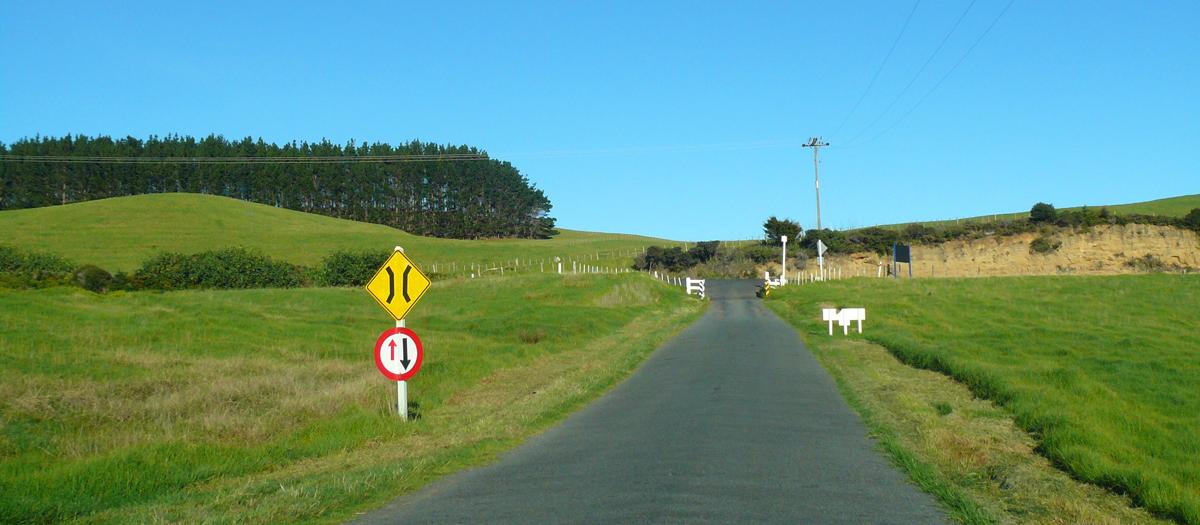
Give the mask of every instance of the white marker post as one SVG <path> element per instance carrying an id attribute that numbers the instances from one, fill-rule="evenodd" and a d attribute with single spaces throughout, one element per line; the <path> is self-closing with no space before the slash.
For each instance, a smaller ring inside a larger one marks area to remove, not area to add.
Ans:
<path id="1" fill-rule="evenodd" d="M 787 285 L 786 272 L 786 246 L 789 238 L 785 235 L 781 235 L 782 249 L 781 269 L 780 276 L 780 286 Z"/>
<path id="2" fill-rule="evenodd" d="M 819 268 L 819 272 L 821 277 L 821 281 L 825 281 L 825 275 L 823 263 L 823 255 L 827 249 L 827 246 L 818 238 L 817 245 L 818 260 Z"/>

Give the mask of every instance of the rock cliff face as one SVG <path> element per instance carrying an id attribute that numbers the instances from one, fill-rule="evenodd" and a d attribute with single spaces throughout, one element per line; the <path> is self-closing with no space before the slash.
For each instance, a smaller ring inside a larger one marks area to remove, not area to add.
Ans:
<path id="1" fill-rule="evenodd" d="M 1149 255 L 1173 271 L 1200 271 L 1200 235 L 1194 232 L 1171 227 L 1132 224 L 1123 226 L 1109 225 L 1094 227 L 1089 232 L 1060 230 L 1048 235 L 1052 243 L 1062 242 L 1058 249 L 1046 254 L 1033 252 L 1029 245 L 1039 235 L 1034 233 L 1009 236 L 992 236 L 979 239 L 954 241 L 935 246 L 913 245 L 913 277 L 957 277 L 1023 275 L 1085 274 L 1091 275 L 1146 272 L 1145 265 L 1130 266 L 1129 262 Z M 843 277 L 857 275 L 876 275 L 882 260 L 884 274 L 891 257 L 881 257 L 872 253 L 857 253 L 852 255 L 827 258 L 827 267 L 841 269 Z M 815 272 L 815 259 L 803 271 Z M 901 264 L 901 274 L 907 274 L 907 269 Z"/>

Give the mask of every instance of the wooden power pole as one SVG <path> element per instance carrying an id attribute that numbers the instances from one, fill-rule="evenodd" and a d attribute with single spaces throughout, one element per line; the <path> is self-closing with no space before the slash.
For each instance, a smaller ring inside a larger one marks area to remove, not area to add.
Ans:
<path id="1" fill-rule="evenodd" d="M 821 232 L 820 194 L 819 179 L 819 148 L 829 146 L 829 142 L 821 142 L 820 137 L 812 137 L 809 143 L 801 145 L 804 147 L 809 147 L 813 148 L 814 158 L 814 167 L 816 195 L 817 231 Z"/>

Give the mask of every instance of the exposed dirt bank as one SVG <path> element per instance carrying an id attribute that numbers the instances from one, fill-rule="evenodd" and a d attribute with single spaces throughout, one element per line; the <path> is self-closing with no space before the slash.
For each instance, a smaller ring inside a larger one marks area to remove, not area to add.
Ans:
<path id="1" fill-rule="evenodd" d="M 1102 275 L 1146 272 L 1148 268 L 1145 263 L 1147 254 L 1163 265 L 1160 269 L 1172 271 L 1200 271 L 1200 236 L 1191 231 L 1171 227 L 1132 224 L 1096 226 L 1089 231 L 1056 230 L 1048 235 L 1052 244 L 1062 242 L 1057 249 L 1048 253 L 1035 253 L 1030 248 L 1030 244 L 1039 234 L 1031 233 L 1008 236 L 991 236 L 979 239 L 950 241 L 936 246 L 916 245 L 912 247 L 914 277 L 952 277 L 1071 274 Z M 827 257 L 826 268 L 840 269 L 844 277 L 855 275 L 877 275 L 882 262 L 884 274 L 891 259 L 872 253 L 857 253 L 847 256 Z M 804 272 L 816 272 L 816 260 L 809 260 Z M 773 276 L 778 270 L 778 263 L 760 269 L 770 270 Z M 789 277 L 794 277 L 794 267 L 789 262 Z M 908 274 L 905 266 L 901 264 L 901 274 Z M 1141 264 L 1130 262 L 1141 259 Z"/>

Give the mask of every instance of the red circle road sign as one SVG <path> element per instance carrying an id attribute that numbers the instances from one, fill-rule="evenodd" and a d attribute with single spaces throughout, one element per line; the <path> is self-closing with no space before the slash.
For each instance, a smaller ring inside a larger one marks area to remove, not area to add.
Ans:
<path id="1" fill-rule="evenodd" d="M 384 331 L 379 337 L 375 346 L 375 362 L 380 372 L 389 379 L 395 381 L 405 381 L 417 373 L 423 361 L 423 348 L 420 340 L 414 332 L 407 328 L 395 328 Z"/>

